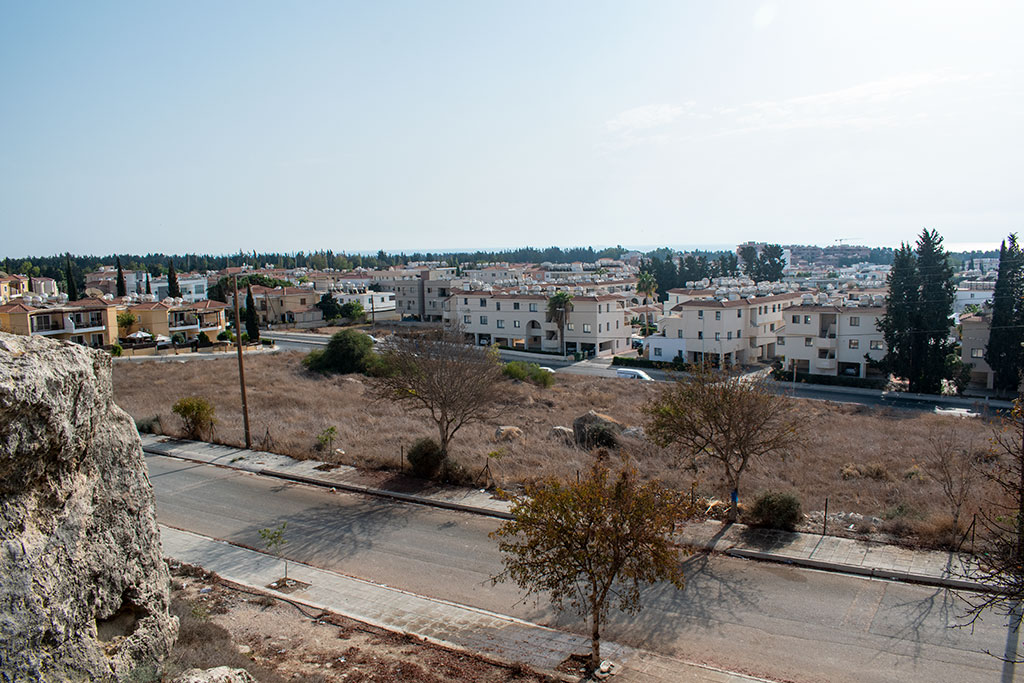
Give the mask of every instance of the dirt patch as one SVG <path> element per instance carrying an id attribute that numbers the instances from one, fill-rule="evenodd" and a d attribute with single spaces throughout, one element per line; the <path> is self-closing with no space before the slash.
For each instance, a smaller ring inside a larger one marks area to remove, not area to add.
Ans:
<path id="1" fill-rule="evenodd" d="M 445 683 L 459 681 L 546 683 L 555 680 L 521 665 L 502 666 L 465 653 L 432 645 L 412 636 L 394 633 L 328 612 L 316 610 L 226 582 L 200 568 L 170 561 L 172 580 L 172 610 L 180 621 L 178 642 L 165 664 L 164 679 L 168 680 L 188 668 L 226 665 L 247 670 L 262 683 L 280 683 L 297 680 L 313 682 L 392 681 L 399 683 Z"/>
<path id="2" fill-rule="evenodd" d="M 829 512 L 855 513 L 885 522 L 891 531 L 912 533 L 942 526 L 950 511 L 938 484 L 925 473 L 930 439 L 937 435 L 981 455 L 988 450 L 993 425 L 984 419 L 964 419 L 912 411 L 790 399 L 790 407 L 808 436 L 801 447 L 783 457 L 755 465 L 744 475 L 740 500 L 750 502 L 765 490 L 796 492 L 806 512 L 822 511 L 828 498 Z M 373 380 L 360 376 L 320 376 L 301 367 L 301 352 L 255 355 L 247 359 L 246 372 L 252 431 L 258 446 L 297 458 L 322 460 L 361 467 L 367 483 L 413 491 L 430 489 L 430 484 L 401 475 L 404 452 L 418 437 L 437 437 L 432 424 L 424 415 L 387 401 L 375 401 Z M 660 384 L 559 374 L 553 387 L 546 389 L 508 379 L 501 387 L 503 404 L 499 422 L 465 426 L 453 441 L 453 455 L 469 484 L 483 487 L 492 484 L 509 490 L 550 477 L 569 479 L 588 469 L 595 455 L 551 437 L 553 426 L 572 426 L 573 420 L 591 410 L 608 415 L 627 426 L 643 425 L 642 405 L 660 391 Z M 181 422 L 169 410 L 181 396 L 202 395 L 213 401 L 217 414 L 216 441 L 237 446 L 244 443 L 235 358 L 171 364 L 115 364 L 114 385 L 116 401 L 138 420 L 150 422 L 175 435 Z M 725 499 L 727 489 L 718 470 L 707 466 L 692 469 L 675 451 L 658 447 L 643 439 L 623 438 L 623 448 L 635 458 L 641 476 L 686 491 L 696 482 L 697 493 Z M 493 433 L 498 425 L 513 425 L 523 430 L 523 440 L 495 445 Z M 332 425 L 337 431 L 332 452 L 319 452 L 316 436 Z M 979 494 L 960 515 L 967 524 L 987 496 Z M 870 534 L 872 524 L 845 523 L 843 533 Z"/>

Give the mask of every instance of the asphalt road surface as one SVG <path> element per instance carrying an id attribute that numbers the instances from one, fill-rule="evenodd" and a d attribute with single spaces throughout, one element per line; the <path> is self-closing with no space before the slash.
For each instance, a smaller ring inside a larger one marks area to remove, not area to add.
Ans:
<path id="1" fill-rule="evenodd" d="M 1008 632 L 1001 619 L 993 614 L 969 629 L 953 628 L 963 606 L 955 592 L 715 556 L 695 555 L 686 560 L 687 585 L 684 591 L 657 584 L 644 592 L 645 609 L 636 616 L 613 616 L 604 638 L 731 670 L 792 681 L 1011 681 L 1024 679 L 983 649 L 1003 654 Z M 491 585 L 489 578 L 501 569 L 501 557 L 488 534 L 498 522 L 484 517 L 326 490 L 158 456 L 147 456 L 160 522 L 202 534 L 261 547 L 258 530 L 288 522 L 286 553 L 292 559 L 369 580 L 586 634 L 585 626 L 573 617 L 558 617 L 545 605 L 526 601 L 512 584 Z"/>

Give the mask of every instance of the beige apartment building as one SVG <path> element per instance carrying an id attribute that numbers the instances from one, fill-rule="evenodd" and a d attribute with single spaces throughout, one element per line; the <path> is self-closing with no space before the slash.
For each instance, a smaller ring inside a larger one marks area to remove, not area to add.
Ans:
<path id="1" fill-rule="evenodd" d="M 513 290 L 473 291 L 460 290 L 453 293 L 446 303 L 446 322 L 456 322 L 462 326 L 467 336 L 473 343 L 483 345 L 495 344 L 513 349 L 557 353 L 561 352 L 560 327 L 547 316 L 548 297 L 555 292 L 522 292 Z M 618 294 L 583 294 L 573 296 L 565 328 L 565 353 L 604 356 L 628 350 L 632 331 L 626 320 L 626 297 Z"/>
<path id="2" fill-rule="evenodd" d="M 871 304 L 861 305 L 853 300 L 840 304 L 829 303 L 821 304 L 805 302 L 785 310 L 786 324 L 779 332 L 776 349 L 786 369 L 813 374 L 864 378 L 876 374 L 868 365 L 865 355 L 878 362 L 885 356 L 886 350 L 883 336 L 876 325 L 886 311 L 876 297 Z"/>
<path id="3" fill-rule="evenodd" d="M 395 309 L 400 316 L 430 322 L 439 322 L 444 318 L 444 303 L 455 290 L 463 286 L 464 280 L 454 277 L 455 268 L 438 268 L 434 269 L 390 271 L 374 274 L 374 281 L 382 290 L 393 292 L 395 296 Z"/>
<path id="4" fill-rule="evenodd" d="M 994 373 L 985 359 L 985 353 L 989 339 L 991 324 L 991 312 L 961 316 L 959 320 L 961 327 L 961 359 L 964 364 L 971 366 L 971 374 L 970 385 L 990 390 L 994 388 Z"/>
<path id="5" fill-rule="evenodd" d="M 775 357 L 778 331 L 784 324 L 784 311 L 800 300 L 800 293 L 786 293 L 743 298 L 737 295 L 714 298 L 688 298 L 675 305 L 669 314 L 659 321 L 659 332 L 644 339 L 648 359 L 670 361 L 680 356 L 692 364 L 707 363 L 717 367 L 770 361 Z"/>
<path id="6" fill-rule="evenodd" d="M 127 307 L 128 311 L 135 315 L 136 323 L 128 330 L 123 330 L 125 334 L 140 330 L 158 336 L 172 337 L 179 332 L 188 341 L 198 336 L 201 331 L 211 340 L 215 340 L 218 334 L 226 329 L 225 303 L 206 300 L 201 301 L 176 303 L 169 299 L 157 302 L 144 302 Z M 116 333 L 116 319 L 114 323 Z"/>
<path id="7" fill-rule="evenodd" d="M 66 304 L 38 306 L 17 302 L 0 305 L 0 329 L 16 334 L 31 336 L 42 336 L 69 341 L 87 346 L 98 347 L 114 343 L 117 339 L 116 308 L 115 303 L 97 299 L 84 299 Z"/>
<path id="8" fill-rule="evenodd" d="M 308 287 L 288 287 L 270 288 L 260 285 L 253 285 L 251 288 L 259 322 L 263 325 L 278 323 L 293 323 L 307 321 L 311 318 L 321 320 L 323 315 L 314 307 L 320 300 L 324 293 Z M 239 288 L 239 307 L 245 308 L 246 289 Z M 234 304 L 233 291 L 226 296 L 228 307 L 233 308 Z"/>

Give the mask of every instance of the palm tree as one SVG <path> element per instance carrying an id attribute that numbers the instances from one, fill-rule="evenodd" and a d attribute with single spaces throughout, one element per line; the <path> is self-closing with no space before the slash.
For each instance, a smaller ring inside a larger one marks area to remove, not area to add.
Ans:
<path id="1" fill-rule="evenodd" d="M 549 298 L 547 308 L 547 315 L 549 320 L 559 325 L 559 336 L 562 356 L 565 356 L 565 351 L 564 328 L 569 319 L 569 315 L 572 309 L 571 299 L 572 295 L 565 291 L 558 291 Z"/>
<path id="2" fill-rule="evenodd" d="M 644 305 L 648 304 L 648 298 L 655 299 L 657 290 L 657 282 L 653 274 L 647 270 L 639 273 L 636 286 L 636 292 L 644 297 Z M 646 323 L 648 327 L 652 324 L 651 315 L 648 311 L 646 314 Z"/>

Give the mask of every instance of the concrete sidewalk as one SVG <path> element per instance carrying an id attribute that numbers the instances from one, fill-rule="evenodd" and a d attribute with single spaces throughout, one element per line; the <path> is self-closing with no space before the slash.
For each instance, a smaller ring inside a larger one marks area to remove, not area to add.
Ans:
<path id="1" fill-rule="evenodd" d="M 738 557 L 782 563 L 823 570 L 965 590 L 985 591 L 986 585 L 969 580 L 972 559 L 970 555 L 947 552 L 914 550 L 901 547 L 832 536 L 751 528 L 744 525 L 709 521 L 687 525 L 678 536 L 681 543 Z M 334 466 L 328 471 L 317 469 L 322 463 L 315 461 L 298 461 L 286 456 L 200 442 L 187 441 L 142 434 L 144 452 L 231 468 L 308 484 L 385 497 L 404 502 L 428 505 L 505 519 L 509 517 L 509 503 L 484 490 L 450 486 L 429 486 L 413 494 L 380 489 L 360 483 L 361 471 L 350 466 Z"/>
<path id="2" fill-rule="evenodd" d="M 508 663 L 521 662 L 537 670 L 554 674 L 554 669 L 571 654 L 589 652 L 589 640 L 574 634 L 534 624 L 508 616 L 415 594 L 295 562 L 289 562 L 289 577 L 310 584 L 308 588 L 282 596 L 315 608 L 336 613 L 389 630 L 412 634 L 442 645 L 481 654 Z M 192 533 L 160 525 L 164 556 L 203 567 L 234 583 L 275 594 L 267 585 L 281 577 L 283 566 L 281 560 L 270 555 Z M 614 681 L 687 681 L 713 683 L 739 683 L 762 680 L 690 663 L 605 641 L 601 653 L 621 666 Z"/>

